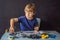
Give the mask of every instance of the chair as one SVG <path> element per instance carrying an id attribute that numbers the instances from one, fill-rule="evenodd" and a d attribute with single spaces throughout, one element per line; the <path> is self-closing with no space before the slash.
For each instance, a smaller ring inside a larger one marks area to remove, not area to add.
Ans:
<path id="1" fill-rule="evenodd" d="M 36 18 L 38 23 L 39 28 L 40 27 L 41 19 L 40 18 Z"/>

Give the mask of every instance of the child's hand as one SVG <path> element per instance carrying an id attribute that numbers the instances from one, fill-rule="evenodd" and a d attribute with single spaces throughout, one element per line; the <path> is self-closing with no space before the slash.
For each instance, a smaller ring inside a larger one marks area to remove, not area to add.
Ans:
<path id="1" fill-rule="evenodd" d="M 11 34 L 15 33 L 14 32 L 14 28 L 12 27 L 10 27 L 9 32 Z"/>
<path id="2" fill-rule="evenodd" d="M 34 28 L 34 32 L 37 33 L 39 32 L 39 27 L 37 26 L 35 27 Z"/>
<path id="3" fill-rule="evenodd" d="M 39 27 L 37 25 L 35 28 L 34 26 L 34 30 L 39 31 Z"/>

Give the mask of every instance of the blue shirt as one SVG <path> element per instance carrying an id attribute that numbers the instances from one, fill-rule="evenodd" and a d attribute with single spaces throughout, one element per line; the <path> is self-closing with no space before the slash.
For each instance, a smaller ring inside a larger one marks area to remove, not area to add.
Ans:
<path id="1" fill-rule="evenodd" d="M 34 27 L 38 25 L 36 18 L 32 19 L 33 20 L 29 20 L 24 16 L 20 16 L 22 17 L 18 17 L 18 21 L 20 24 L 20 30 L 23 31 L 31 31 L 35 28 Z"/>

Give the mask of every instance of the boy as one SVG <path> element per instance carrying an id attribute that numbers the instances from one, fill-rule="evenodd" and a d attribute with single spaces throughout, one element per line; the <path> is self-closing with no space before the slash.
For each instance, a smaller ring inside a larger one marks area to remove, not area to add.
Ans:
<path id="1" fill-rule="evenodd" d="M 34 31 L 32 30 L 36 31 L 40 30 L 39 29 L 37 21 L 35 17 L 35 13 L 36 9 L 35 8 L 35 4 L 34 3 L 30 3 L 26 5 L 24 10 L 25 14 L 25 16 L 23 16 L 16 18 L 12 18 L 10 21 L 10 27 L 9 31 L 10 33 L 14 33 L 14 24 L 15 22 L 19 22 L 20 24 L 20 31 Z"/>

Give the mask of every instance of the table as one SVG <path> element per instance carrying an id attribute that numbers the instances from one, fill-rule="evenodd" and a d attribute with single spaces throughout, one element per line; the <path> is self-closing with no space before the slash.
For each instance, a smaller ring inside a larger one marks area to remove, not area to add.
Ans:
<path id="1" fill-rule="evenodd" d="M 46 40 L 60 40 L 60 33 L 59 33 L 56 31 L 43 31 L 50 34 L 55 34 L 56 36 L 56 38 L 51 38 L 43 39 Z M 8 40 L 8 38 L 9 32 L 6 32 L 2 35 L 1 40 Z M 24 38 L 20 37 L 22 38 L 16 38 L 13 40 L 43 40 L 42 38 L 38 39 L 36 39 Z M 41 32 L 41 31 L 40 30 L 40 32 Z"/>

